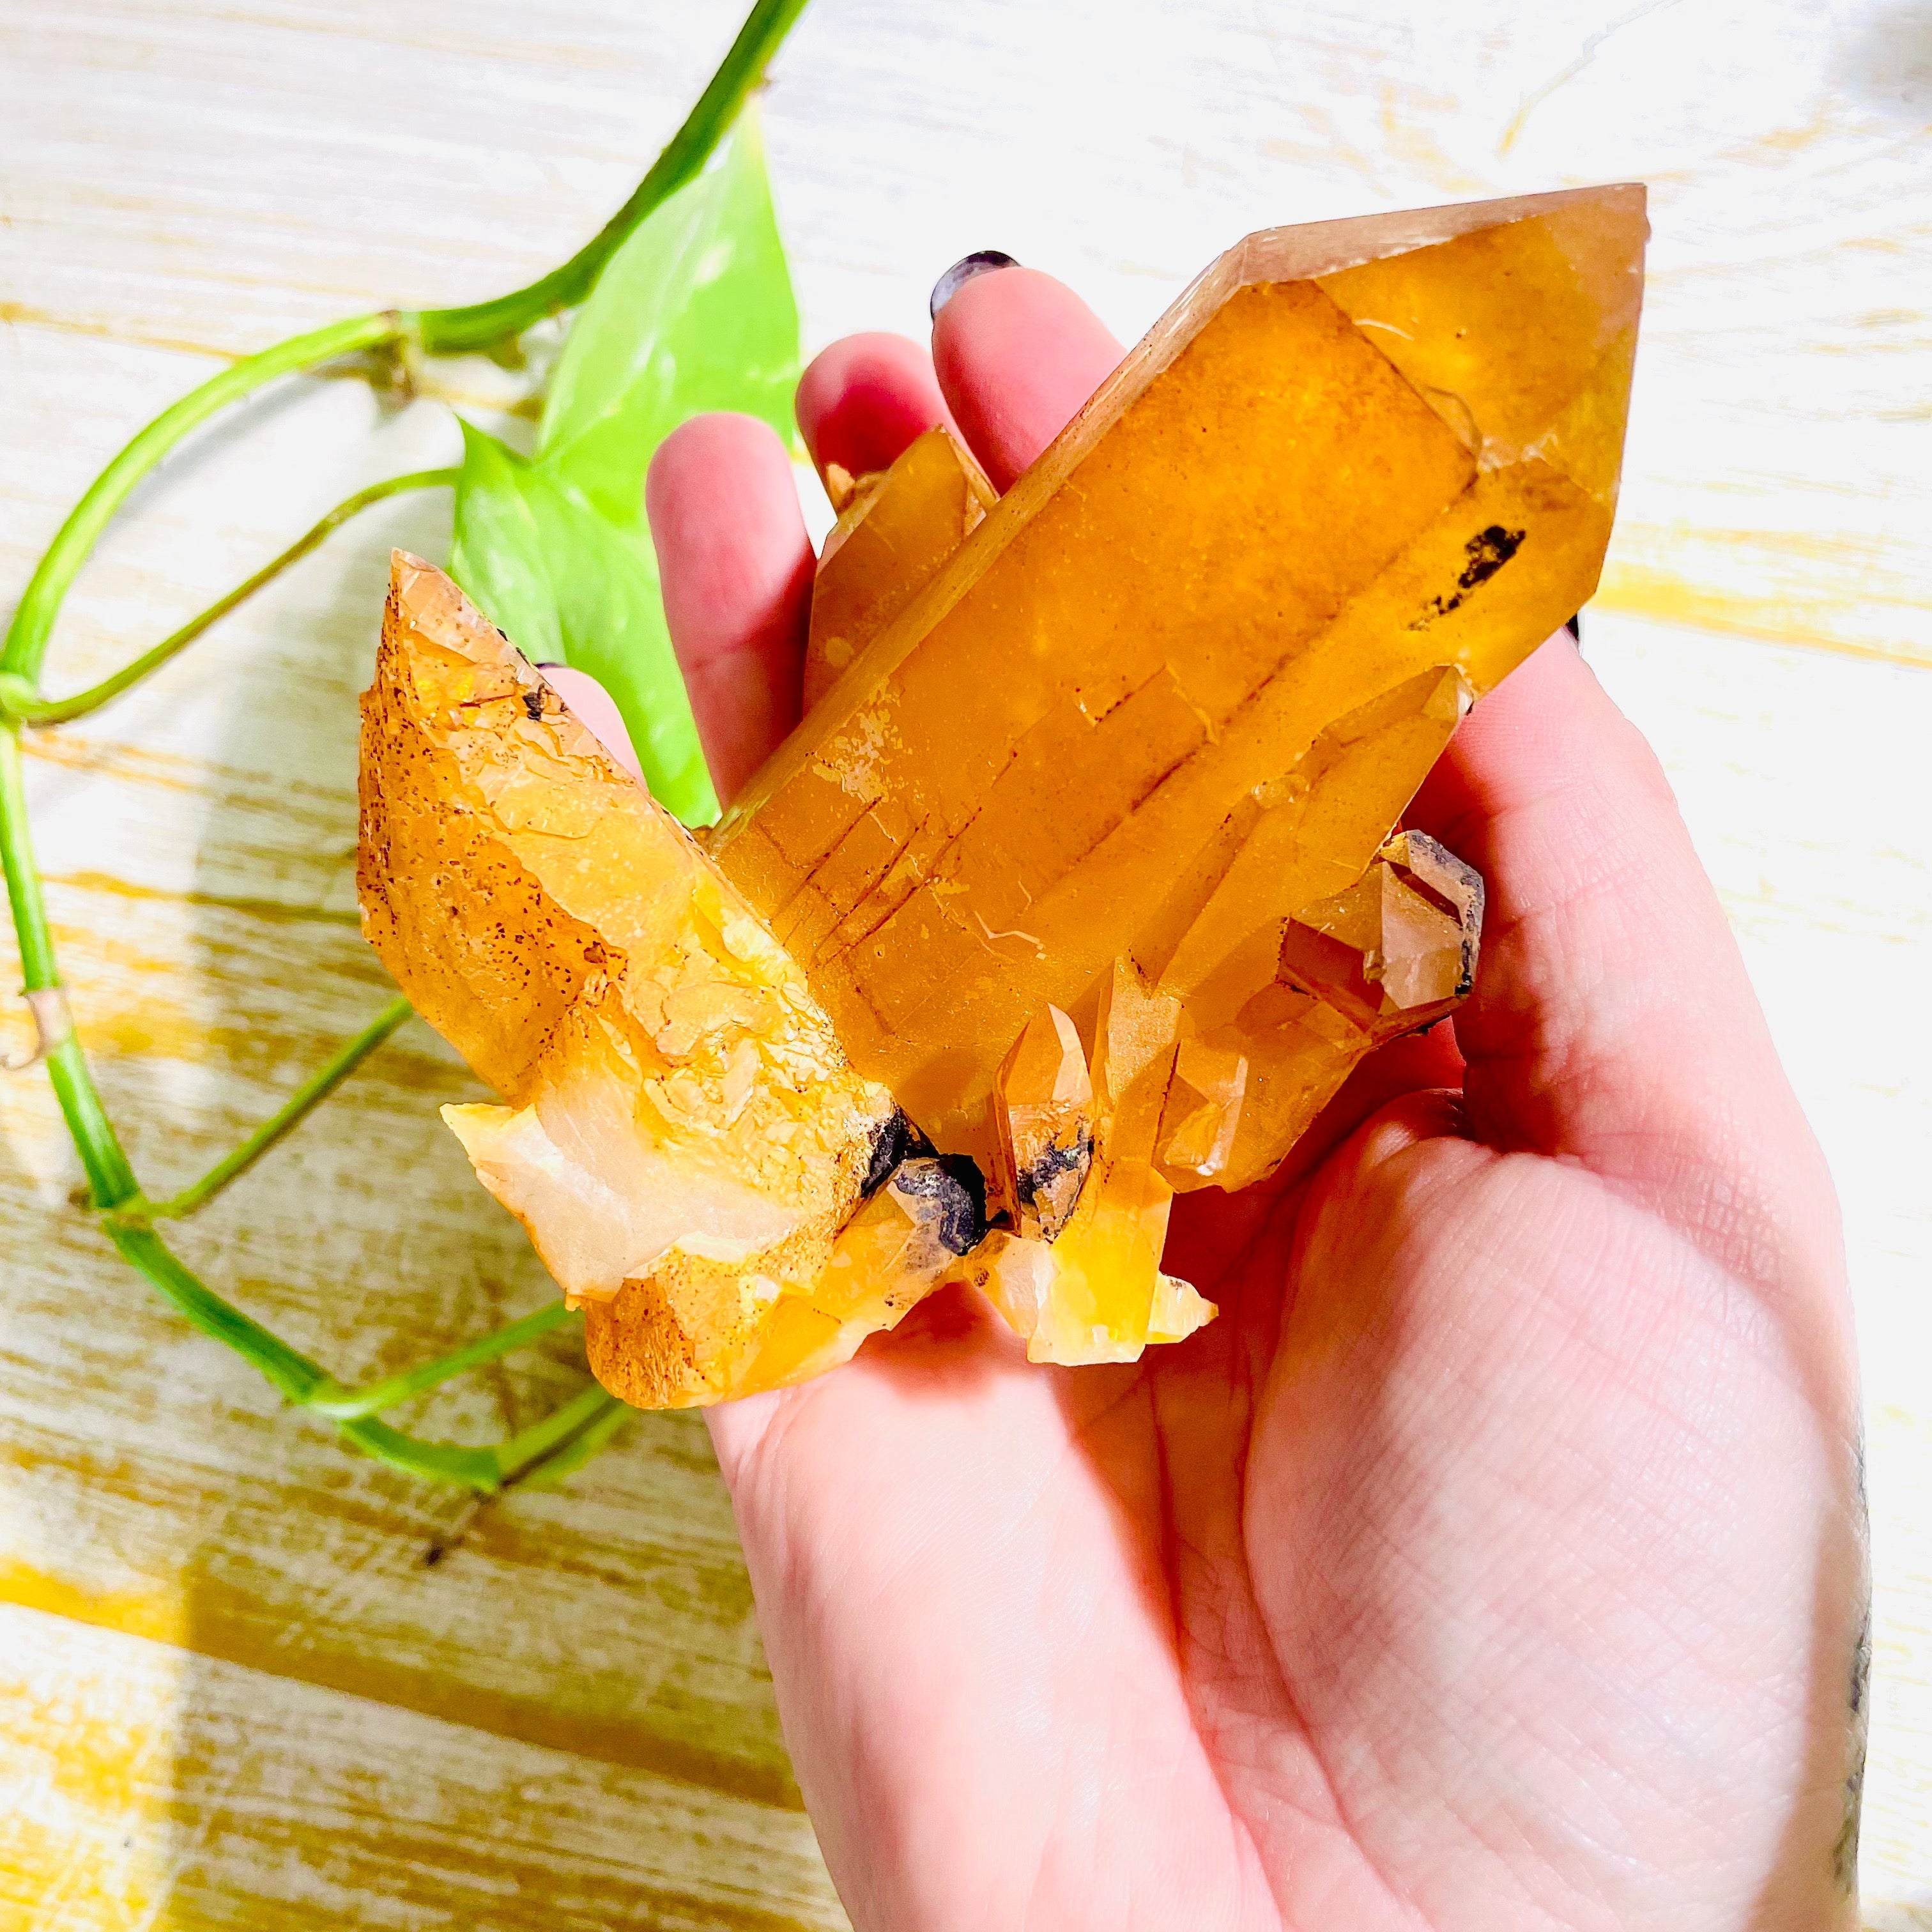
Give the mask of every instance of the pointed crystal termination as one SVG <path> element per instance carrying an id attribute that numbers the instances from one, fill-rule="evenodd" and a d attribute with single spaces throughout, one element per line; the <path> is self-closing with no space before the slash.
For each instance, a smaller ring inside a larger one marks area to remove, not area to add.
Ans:
<path id="1" fill-rule="evenodd" d="M 990 484 L 972 456 L 944 428 L 934 428 L 917 437 L 888 470 L 850 478 L 833 467 L 826 478 L 839 519 L 823 546 L 814 581 L 804 670 L 803 704 L 812 707 L 858 656 L 950 560 L 998 500 Z"/>
<path id="2" fill-rule="evenodd" d="M 995 1210 L 1024 1236 L 1052 1243 L 1075 1210 L 1091 1168 L 1094 1140 L 1094 1093 L 1078 1034 L 1070 1016 L 1051 1006 L 1030 1021 L 1000 1066 L 994 1089 L 992 1190 Z"/>
<path id="3" fill-rule="evenodd" d="M 1162 1274 L 1160 1263 L 1174 1190 L 1155 1168 L 1155 1153 L 1182 1022 L 1178 1003 L 1150 989 L 1131 961 L 1118 962 L 1102 988 L 1096 1014 L 1092 1085 L 1094 1119 L 1091 1168 L 1072 1214 L 1054 1236 L 995 1231 L 965 1262 L 959 1276 L 986 1293 L 1000 1315 L 1027 1340 L 1029 1360 L 1069 1365 L 1136 1360 L 1148 1342 L 1191 1333 L 1216 1312 L 1189 1286 Z M 1049 1054 L 1045 1030 L 1036 1023 L 1023 1034 L 1011 1061 L 1030 1046 L 1040 1060 Z"/>
<path id="4" fill-rule="evenodd" d="M 885 1084 L 942 1147 L 989 1155 L 992 1090 L 1000 1060 L 1023 1025 L 1048 1005 L 1082 1016 L 1115 959 L 1128 957 L 1185 1009 L 1196 1036 L 1246 1056 L 1245 1128 L 1214 1178 L 1228 1186 L 1280 1160 L 1305 1111 L 1282 1091 L 1312 1039 L 1319 1086 L 1336 1051 L 1363 1051 L 1337 1006 L 1296 998 L 1276 973 L 1289 918 L 1360 880 L 1472 695 L 1479 697 L 1585 602 L 1597 580 L 1614 502 L 1641 286 L 1643 191 L 1628 187 L 1528 198 L 1258 234 L 1210 266 L 972 534 L 871 643 L 725 817 L 710 849 L 802 965 L 859 1068 Z M 1196 1185 L 1214 1147 L 1188 1150 Z"/>
<path id="5" fill-rule="evenodd" d="M 1182 1042 L 1163 1119 L 1157 1163 L 1164 1178 L 1180 1192 L 1210 1184 L 1236 1189 L 1263 1178 L 1300 1136 L 1368 1052 L 1449 1016 L 1472 988 L 1479 946 L 1484 893 L 1480 875 L 1424 834 L 1403 832 L 1390 838 L 1359 881 L 1336 894 L 1304 904 L 1280 927 L 1272 977 L 1231 1017 Z"/>
<path id="6" fill-rule="evenodd" d="M 1180 1042 L 1166 1102 L 1159 1142 L 1158 1165 L 1164 1178 L 1178 1191 L 1220 1181 L 1229 1170 L 1249 1078 L 1249 1058 L 1237 1049 L 1210 1046 L 1197 1038 Z"/>
<path id="7" fill-rule="evenodd" d="M 739 1364 L 765 1347 L 774 1319 L 801 1348 L 814 1326 L 790 1306 L 818 1284 L 859 1205 L 876 1144 L 899 1118 L 888 1094 L 855 1073 L 796 968 L 682 827 L 658 808 L 441 572 L 398 554 L 374 685 L 364 697 L 358 887 L 367 935 L 414 1005 L 511 1103 L 445 1109 L 484 1184 L 518 1217 L 568 1298 L 586 1304 L 587 1345 L 608 1386 L 646 1406 L 718 1400 L 734 1390 Z M 849 1317 L 886 1325 L 883 1300 Z"/>

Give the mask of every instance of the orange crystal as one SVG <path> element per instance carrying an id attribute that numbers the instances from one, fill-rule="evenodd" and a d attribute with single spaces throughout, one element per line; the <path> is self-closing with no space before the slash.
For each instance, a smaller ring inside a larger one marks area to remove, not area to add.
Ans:
<path id="1" fill-rule="evenodd" d="M 990 484 L 975 460 L 945 429 L 935 428 L 917 437 L 888 470 L 850 478 L 835 468 L 827 476 L 839 518 L 821 550 L 814 581 L 803 677 L 803 700 L 807 710 L 814 706 L 859 655 L 950 559 L 998 500 Z"/>
<path id="2" fill-rule="evenodd" d="M 989 1197 L 995 1210 L 1022 1234 L 1050 1242 L 1057 1237 L 1075 1210 L 1090 1170 L 1095 1131 L 1094 1088 L 1078 1034 L 1070 1016 L 1049 1006 L 1028 1024 L 1000 1066 L 994 1095 L 994 1126 Z"/>
<path id="3" fill-rule="evenodd" d="M 1456 715 L 1564 622 L 1594 588 L 1611 521 L 1641 286 L 1642 190 L 1620 187 L 1279 230 L 1252 236 L 1210 266 L 778 751 L 717 829 L 712 850 L 799 961 L 857 1066 L 886 1084 L 940 1145 L 988 1156 L 993 1076 L 1022 1025 L 1048 1005 L 1076 1014 L 1118 958 L 1135 958 L 1156 983 L 1256 1034 L 1264 1057 L 1295 1015 L 1241 1012 L 1296 906 L 1360 879 L 1454 727 Z M 1269 1106 L 1274 1136 L 1250 1151 L 1244 1172 L 1278 1162 L 1298 1109 Z"/>
<path id="4" fill-rule="evenodd" d="M 365 738 L 364 902 L 370 933 L 412 994 L 513 1106 L 450 1111 L 486 1182 L 518 1210 L 573 1293 L 622 1290 L 589 1309 L 591 1360 L 607 1385 L 645 1405 L 712 1400 L 820 1372 L 949 1279 L 978 1286 L 1041 1362 L 1127 1360 L 1212 1318 L 1214 1306 L 1160 1266 L 1174 1192 L 1266 1176 L 1367 1052 L 1454 1010 L 1475 970 L 1482 882 L 1400 816 L 1466 710 L 1591 594 L 1613 512 L 1642 282 L 1643 191 L 1620 187 L 1275 231 L 1250 237 L 1202 275 L 1003 500 L 940 431 L 848 490 L 814 591 L 808 715 L 702 848 L 610 790 L 614 776 L 500 640 L 492 652 L 400 579 L 395 619 L 416 655 L 380 667 Z"/>
<path id="5" fill-rule="evenodd" d="M 648 1338 L 610 1378 L 621 1393 L 658 1406 L 720 1399 L 766 1347 L 776 1310 L 788 1348 L 802 1360 L 824 1336 L 785 1304 L 820 1282 L 860 1202 L 880 1139 L 896 1117 L 891 1096 L 854 1071 L 796 968 L 680 824 L 658 808 L 440 571 L 398 554 L 374 682 L 364 698 L 358 886 L 366 933 L 409 998 L 510 1104 L 444 1109 L 486 1186 L 520 1218 L 567 1296 L 586 1304 L 593 1358 L 616 1301 L 627 1333 L 640 1300 L 649 1304 Z M 886 1326 L 884 1303 L 842 1314 Z"/>

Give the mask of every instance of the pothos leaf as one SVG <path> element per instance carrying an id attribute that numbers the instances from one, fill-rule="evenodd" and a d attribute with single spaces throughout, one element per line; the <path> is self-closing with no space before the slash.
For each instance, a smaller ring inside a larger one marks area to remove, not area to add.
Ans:
<path id="1" fill-rule="evenodd" d="M 772 203 L 757 110 L 747 107 L 717 164 L 652 217 L 612 260 L 573 326 L 552 377 L 538 439 L 538 454 L 616 524 L 643 524 L 643 482 L 652 452 L 670 430 L 695 412 L 723 409 L 765 419 L 789 448 L 800 348 L 797 314 Z"/>
<path id="2" fill-rule="evenodd" d="M 790 442 L 790 396 L 799 366 L 797 314 L 773 214 L 757 123 L 748 109 L 718 161 L 652 214 L 613 259 L 574 323 L 551 382 L 532 460 L 466 422 L 451 570 L 476 604 L 533 661 L 562 661 L 598 678 L 622 714 L 652 795 L 686 823 L 709 823 L 718 809 L 667 631 L 644 505 L 644 480 L 655 448 L 677 424 L 706 410 L 733 409 L 762 417 Z"/>
<path id="3" fill-rule="evenodd" d="M 655 559 L 646 531 L 617 529 L 549 472 L 464 422 L 465 458 L 457 490 L 457 535 L 451 571 L 477 604 L 533 662 L 564 662 L 595 676 L 620 706 L 652 795 L 686 824 L 709 824 L 719 809 L 664 623 Z"/>
<path id="4" fill-rule="evenodd" d="M 550 573 L 546 566 L 538 526 L 525 488 L 532 468 L 526 459 L 466 421 L 459 418 L 465 449 L 456 489 L 451 572 L 472 599 L 532 662 L 562 662 L 564 647 Z"/>

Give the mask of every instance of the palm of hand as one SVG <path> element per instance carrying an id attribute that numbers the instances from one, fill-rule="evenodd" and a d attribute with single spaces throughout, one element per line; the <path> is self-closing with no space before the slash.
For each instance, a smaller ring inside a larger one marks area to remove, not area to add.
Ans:
<path id="1" fill-rule="evenodd" d="M 1262 1190 L 1182 1202 L 1166 1263 L 1222 1304 L 1217 1324 L 1121 1370 L 1036 1370 L 977 1302 L 949 1293 L 832 1377 L 714 1413 L 787 1730 L 811 1812 L 856 1925 L 866 1928 L 1462 1928 L 1828 1925 L 1844 1912 L 1862 1570 L 1855 1398 L 1828 1183 L 1776 1067 L 1722 920 L 1648 755 L 1559 640 L 1465 725 L 1417 813 L 1490 878 L 1492 908 L 1478 994 L 1456 1023 L 1365 1066 L 1288 1173 Z M 794 712 L 802 570 L 766 455 L 715 422 L 666 446 L 652 490 L 672 624 L 725 790 Z M 937 344 L 949 403 L 1001 482 L 1048 436 L 1105 367 L 1106 339 L 1054 286 L 1009 272 L 955 298 Z M 800 415 L 821 458 L 907 440 L 939 406 L 898 350 L 862 338 L 823 357 L 801 388 Z"/>
<path id="2" fill-rule="evenodd" d="M 1428 1094 L 1393 1108 L 1259 1216 L 1212 1203 L 1196 1235 L 1223 1318 L 1196 1342 L 1120 1371 L 1040 1372 L 982 1312 L 955 1304 L 893 1347 L 720 1431 L 761 1598 L 784 1606 L 768 1634 L 789 1734 L 843 1741 L 831 1762 L 800 1754 L 807 1796 L 859 1926 L 1312 1928 L 1821 1924 L 1841 1892 L 1850 1654 L 1842 1618 L 1858 1570 L 1842 1456 L 1763 1292 L 1583 1169 L 1462 1139 L 1453 1101 Z"/>

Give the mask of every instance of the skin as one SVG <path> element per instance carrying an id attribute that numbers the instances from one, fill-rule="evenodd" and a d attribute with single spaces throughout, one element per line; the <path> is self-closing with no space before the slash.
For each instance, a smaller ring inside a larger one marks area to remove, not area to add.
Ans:
<path id="1" fill-rule="evenodd" d="M 1038 1369 L 972 1297 L 950 1291 L 826 1378 L 710 1413 L 749 1566 L 787 1740 L 830 1868 L 859 1932 L 1174 1932 L 1850 1927 L 1866 1589 L 1855 1367 L 1837 1210 L 1826 1167 L 1780 1071 L 1734 944 L 1654 758 L 1561 636 L 1471 714 L 1410 816 L 1482 870 L 1490 894 L 1477 991 L 1456 1020 L 1368 1064 L 1275 1180 L 1242 1195 L 1183 1197 L 1166 1262 L 1221 1305 L 1210 1328 L 1127 1368 Z M 649 488 L 668 610 L 721 794 L 729 796 L 796 717 L 811 556 L 778 442 L 742 418 L 690 423 L 662 448 Z M 872 335 L 828 349 L 800 383 L 800 424 L 819 465 L 877 468 L 931 422 L 954 423 L 1003 487 L 1043 448 L 1120 352 L 1078 297 L 1046 276 L 1012 268 L 970 282 L 940 315 L 932 349 Z"/>

